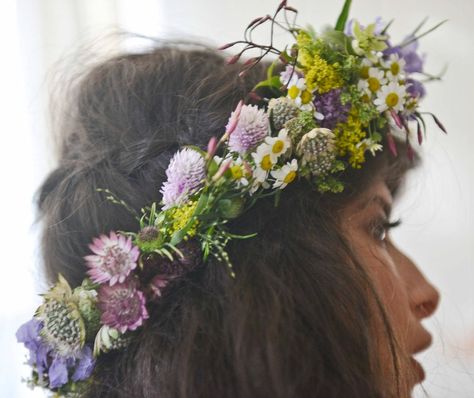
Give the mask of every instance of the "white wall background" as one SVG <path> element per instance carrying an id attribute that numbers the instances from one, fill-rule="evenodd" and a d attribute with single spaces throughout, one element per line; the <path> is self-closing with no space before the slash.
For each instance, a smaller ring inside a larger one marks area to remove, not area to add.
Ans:
<path id="1" fill-rule="evenodd" d="M 15 342 L 14 333 L 18 325 L 30 317 L 39 301 L 36 294 L 44 290 L 38 270 L 37 241 L 32 203 L 34 191 L 54 164 L 46 114 L 47 79 L 54 63 L 82 44 L 95 37 L 102 36 L 117 28 L 152 36 L 198 38 L 216 46 L 240 38 L 244 26 L 253 18 L 274 11 L 278 0 L 251 1 L 181 0 L 172 2 L 163 0 L 3 0 L 0 4 L 0 42 L 3 56 L 0 65 L 0 126 L 4 138 L 0 157 L 3 189 L 0 197 L 1 231 L 4 277 L 0 279 L 0 397 L 42 397 L 42 392 L 28 390 L 19 380 L 29 372 L 21 363 L 26 352 Z M 405 223 L 395 233 L 395 239 L 417 262 L 442 293 L 442 301 L 437 315 L 425 323 L 435 336 L 434 347 L 419 357 L 429 373 L 424 387 L 429 396 L 435 398 L 466 398 L 474 396 L 474 161 L 471 155 L 474 141 L 471 119 L 473 112 L 474 72 L 474 2 L 470 0 L 354 0 L 351 14 L 368 23 L 379 15 L 396 19 L 391 31 L 393 37 L 401 39 L 426 15 L 434 23 L 448 17 L 449 23 L 421 41 L 422 50 L 428 54 L 426 69 L 436 74 L 447 63 L 449 67 L 442 84 L 432 83 L 424 107 L 440 116 L 449 130 L 449 136 L 444 136 L 432 125 L 428 140 L 423 147 L 424 165 L 408 182 L 408 193 L 396 210 Z M 318 27 L 335 21 L 344 0 L 294 0 L 289 3 L 300 10 L 299 23 Z M 118 46 L 117 42 L 107 41 L 109 49 Z M 425 396 L 419 388 L 416 397 Z"/>

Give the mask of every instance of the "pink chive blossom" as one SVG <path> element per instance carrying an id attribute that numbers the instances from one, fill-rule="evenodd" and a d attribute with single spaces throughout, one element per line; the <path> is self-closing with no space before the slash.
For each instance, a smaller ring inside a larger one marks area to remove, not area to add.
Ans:
<path id="1" fill-rule="evenodd" d="M 90 250 L 95 254 L 85 256 L 86 264 L 90 269 L 86 272 L 91 278 L 93 282 L 102 284 L 108 282 L 111 286 L 115 284 L 124 282 L 132 270 L 136 268 L 139 255 L 139 249 L 132 244 L 131 237 L 127 238 L 112 231 L 109 236 L 102 235 L 98 238 L 93 238 L 93 243 L 89 245 Z"/>
<path id="2" fill-rule="evenodd" d="M 101 286 L 98 293 L 98 306 L 102 313 L 101 318 L 102 323 L 123 333 L 129 330 L 135 330 L 143 324 L 143 321 L 149 317 L 145 304 L 146 304 L 144 293 L 137 289 L 137 284 L 135 280 L 128 280 L 123 283 L 117 284 L 113 286 L 105 285 Z"/>
<path id="3" fill-rule="evenodd" d="M 205 159 L 200 153 L 190 148 L 184 148 L 176 153 L 171 160 L 166 171 L 167 181 L 163 183 L 162 187 L 160 191 L 163 196 L 163 210 L 186 203 L 191 195 L 199 190 L 203 183 L 205 176 Z"/>
<path id="4" fill-rule="evenodd" d="M 252 105 L 244 105 L 241 110 L 237 125 L 229 139 L 229 149 L 234 152 L 244 155 L 257 146 L 262 142 L 268 134 L 269 126 L 268 118 L 264 110 Z M 230 124 L 232 119 L 232 115 L 228 123 Z"/>

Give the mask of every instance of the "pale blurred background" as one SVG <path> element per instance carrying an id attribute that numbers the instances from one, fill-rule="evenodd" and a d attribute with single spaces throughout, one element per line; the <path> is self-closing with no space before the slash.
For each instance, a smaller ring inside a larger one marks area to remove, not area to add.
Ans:
<path id="1" fill-rule="evenodd" d="M 96 51 L 134 50 L 147 43 L 140 41 L 122 41 L 111 39 L 111 32 L 122 30 L 160 38 L 193 38 L 215 46 L 241 38 L 243 27 L 253 18 L 273 12 L 278 0 L 219 0 L 1 0 L 0 5 L 0 40 L 2 52 L 0 67 L 0 126 L 4 140 L 0 158 L 2 174 L 1 219 L 4 276 L 0 280 L 0 397 L 44 397 L 39 390 L 31 391 L 20 381 L 29 371 L 23 364 L 26 352 L 14 339 L 15 329 L 31 316 L 39 301 L 38 295 L 45 287 L 40 272 L 32 198 L 38 185 L 55 163 L 52 150 L 47 105 L 50 82 L 55 79 L 55 64 L 75 51 L 80 46 L 95 43 Z M 447 18 L 448 24 L 421 40 L 422 51 L 428 54 L 424 69 L 436 74 L 449 64 L 444 82 L 431 84 L 423 107 L 439 116 L 449 131 L 449 136 L 442 135 L 432 123 L 428 140 L 423 147 L 424 165 L 408 182 L 409 190 L 395 211 L 403 220 L 402 226 L 394 232 L 395 239 L 416 261 L 442 293 L 441 305 L 435 317 L 425 323 L 434 336 L 434 346 L 420 357 L 428 375 L 423 387 L 416 390 L 415 397 L 452 398 L 474 398 L 474 180 L 474 161 L 471 154 L 474 143 L 472 126 L 474 83 L 474 0 L 354 0 L 351 14 L 367 24 L 380 15 L 387 19 L 396 18 L 391 30 L 393 38 L 400 40 L 427 15 L 432 24 Z M 299 21 L 302 25 L 309 23 L 316 27 L 335 22 L 344 0 L 293 0 L 288 3 L 300 10 Z M 281 45 L 285 38 L 278 37 Z"/>

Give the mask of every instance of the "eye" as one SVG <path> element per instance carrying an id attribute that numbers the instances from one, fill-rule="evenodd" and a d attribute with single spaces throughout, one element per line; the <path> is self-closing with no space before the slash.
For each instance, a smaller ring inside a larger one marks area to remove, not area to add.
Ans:
<path id="1" fill-rule="evenodd" d="M 387 221 L 385 218 L 374 223 L 372 230 L 372 234 L 377 241 L 383 242 L 386 240 L 388 233 L 389 230 L 398 226 L 402 223 L 400 219 L 396 221 L 392 222 Z"/>

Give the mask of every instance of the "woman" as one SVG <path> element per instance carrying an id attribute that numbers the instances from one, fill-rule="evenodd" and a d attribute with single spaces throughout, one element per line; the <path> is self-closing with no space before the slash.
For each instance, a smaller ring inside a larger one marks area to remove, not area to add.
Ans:
<path id="1" fill-rule="evenodd" d="M 390 211 L 406 172 L 415 164 L 408 158 L 391 154 L 394 150 L 401 154 L 411 147 L 391 140 L 391 144 L 366 159 L 362 168 L 348 168 L 338 175 L 344 192 L 322 192 L 303 179 L 287 185 L 276 203 L 273 196 L 262 196 L 249 210 L 229 219 L 229 231 L 243 235 L 257 233 L 253 238 L 229 241 L 227 251 L 233 267 L 231 275 L 222 259 L 187 256 L 193 249 L 190 238 L 181 248 L 191 264 L 162 291 L 125 345 L 101 354 L 80 396 L 90 397 L 408 397 L 415 385 L 424 379 L 423 370 L 412 356 L 430 346 L 431 337 L 420 322 L 433 314 L 438 304 L 439 295 L 418 269 L 389 239 L 389 229 L 399 224 L 391 219 Z M 92 277 L 88 246 L 92 237 L 112 231 L 137 231 L 141 228 L 132 212 L 163 199 L 166 190 L 158 191 L 170 176 L 169 160 L 180 147 L 191 144 L 205 149 L 212 137 L 220 137 L 234 107 L 266 74 L 259 63 L 239 77 L 242 64 L 228 65 L 220 55 L 208 49 L 172 46 L 111 58 L 76 79 L 61 128 L 59 163 L 40 189 L 38 203 L 43 228 L 43 250 L 46 273 L 52 283 L 60 273 L 74 288 L 88 275 Z M 110 200 L 110 190 L 121 199 Z M 227 171 L 221 160 L 222 175 Z"/>

